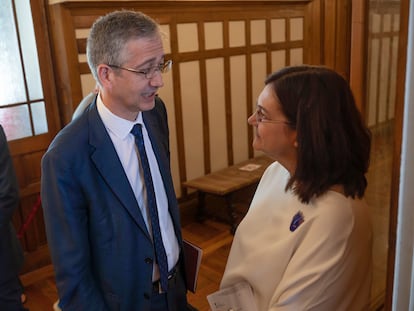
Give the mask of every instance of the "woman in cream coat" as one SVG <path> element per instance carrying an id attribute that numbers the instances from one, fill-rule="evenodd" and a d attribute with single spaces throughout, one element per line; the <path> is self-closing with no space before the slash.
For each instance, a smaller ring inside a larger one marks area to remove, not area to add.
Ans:
<path id="1" fill-rule="evenodd" d="M 275 160 L 264 173 L 247 214 L 237 229 L 220 288 L 225 288 L 240 282 L 246 282 L 251 286 L 258 311 L 349 310 L 367 310 L 369 303 L 371 276 L 371 251 L 372 237 L 370 215 L 363 198 L 367 183 L 365 176 L 369 163 L 371 137 L 361 118 L 348 83 L 339 75 L 328 68 L 309 66 L 288 67 L 270 75 L 265 82 L 265 86 L 258 99 L 256 112 L 247 120 L 255 128 L 254 149 L 265 153 Z"/>

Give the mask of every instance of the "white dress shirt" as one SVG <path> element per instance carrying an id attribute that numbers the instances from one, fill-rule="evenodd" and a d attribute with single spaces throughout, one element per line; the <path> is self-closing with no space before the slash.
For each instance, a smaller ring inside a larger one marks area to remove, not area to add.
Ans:
<path id="1" fill-rule="evenodd" d="M 168 210 L 168 200 L 156 158 L 140 111 L 137 118 L 134 122 L 121 118 L 112 113 L 103 103 L 99 95 L 97 101 L 97 106 L 98 112 L 114 145 L 115 148 L 136 198 L 148 230 L 152 236 L 150 221 L 147 204 L 144 180 L 141 167 L 138 159 L 139 155 L 135 142 L 135 137 L 130 132 L 133 126 L 137 123 L 142 124 L 142 129 L 146 151 L 153 181 L 157 205 L 162 238 L 168 261 L 168 266 L 170 271 L 176 264 L 179 256 L 179 246 L 175 233 L 171 217 Z M 158 267 L 155 263 L 154 267 L 153 278 L 154 281 L 159 279 L 159 272 Z"/>

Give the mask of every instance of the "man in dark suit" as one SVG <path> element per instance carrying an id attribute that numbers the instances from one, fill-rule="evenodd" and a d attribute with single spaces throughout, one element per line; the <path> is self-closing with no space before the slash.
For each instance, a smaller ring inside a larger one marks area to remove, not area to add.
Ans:
<path id="1" fill-rule="evenodd" d="M 42 171 L 41 192 L 48 242 L 54 266 L 59 297 L 59 307 L 63 310 L 183 311 L 187 309 L 186 291 L 179 212 L 170 171 L 169 154 L 169 134 L 166 109 L 162 101 L 156 95 L 158 88 L 163 86 L 162 74 L 170 69 L 171 62 L 166 62 L 159 27 L 152 19 L 141 13 L 129 11 L 118 11 L 99 18 L 92 27 L 87 43 L 88 62 L 98 86 L 98 94 L 86 111 L 60 131 L 42 159 Z M 138 138 L 130 132 L 137 127 L 141 128 L 146 157 L 139 147 Z M 144 179 L 143 174 L 145 170 L 144 157 L 149 164 L 152 183 L 148 184 L 148 173 Z M 155 223 L 152 208 L 155 204 L 158 216 Z M 162 261 L 161 253 L 166 255 Z"/>
<path id="2" fill-rule="evenodd" d="M 8 146 L 7 140 L 2 126 L 0 124 L 0 218 L 0 310 L 16 311 L 25 310 L 22 305 L 21 297 L 22 293 L 22 288 L 19 279 L 18 274 L 23 263 L 23 252 L 12 222 L 12 217 L 19 204 L 19 188 Z"/>

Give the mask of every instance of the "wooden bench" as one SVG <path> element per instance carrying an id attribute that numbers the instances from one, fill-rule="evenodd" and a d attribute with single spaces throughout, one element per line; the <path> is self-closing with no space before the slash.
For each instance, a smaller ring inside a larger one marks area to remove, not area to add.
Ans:
<path id="1" fill-rule="evenodd" d="M 228 221 L 231 227 L 231 231 L 234 235 L 237 225 L 235 212 L 233 207 L 232 196 L 234 192 L 259 182 L 259 181 L 265 170 L 273 161 L 273 160 L 266 156 L 259 156 L 240 163 L 194 179 L 183 183 L 184 188 L 191 188 L 198 191 L 198 202 L 197 219 L 202 222 L 205 218 L 205 196 L 208 194 L 224 197 L 226 201 Z"/>

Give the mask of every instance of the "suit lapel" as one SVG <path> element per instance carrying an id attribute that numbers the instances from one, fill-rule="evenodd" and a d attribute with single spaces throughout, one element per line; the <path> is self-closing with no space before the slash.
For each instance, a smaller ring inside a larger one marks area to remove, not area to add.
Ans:
<path id="1" fill-rule="evenodd" d="M 102 121 L 97 112 L 96 104 L 94 103 L 88 113 L 90 131 L 89 140 L 91 147 L 91 159 L 95 164 L 97 169 L 113 193 L 132 217 L 136 223 L 150 240 L 150 237 L 142 215 L 135 197 L 112 142 Z"/>

